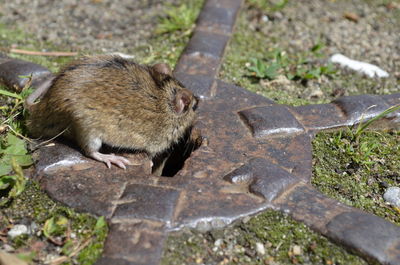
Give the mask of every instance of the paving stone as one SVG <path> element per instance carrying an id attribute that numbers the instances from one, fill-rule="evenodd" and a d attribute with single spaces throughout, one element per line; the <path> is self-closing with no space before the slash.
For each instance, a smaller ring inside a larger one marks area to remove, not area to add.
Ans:
<path id="1" fill-rule="evenodd" d="M 171 219 L 176 202 L 179 195 L 179 190 L 162 187 L 134 184 L 130 184 L 125 189 L 119 200 L 127 202 L 125 203 L 120 203 L 117 207 L 114 214 L 114 218 L 135 218 L 156 220 L 168 222 Z"/>
<path id="2" fill-rule="evenodd" d="M 28 76 L 32 75 L 32 86 L 36 87 L 53 74 L 46 68 L 40 65 L 22 60 L 16 59 L 7 59 L 3 56 L 0 62 L 0 80 L 7 86 L 11 88 L 15 86 L 19 88 L 19 89 L 23 88 L 28 81 L 28 78 L 22 78 L 19 76 Z"/>
<path id="3" fill-rule="evenodd" d="M 376 216 L 358 211 L 354 211 L 352 212 L 345 212 L 336 216 L 327 225 L 327 235 L 342 244 L 365 255 L 373 258 L 384 264 L 399 264 L 400 258 L 400 231 L 399 227 Z"/>
<path id="4" fill-rule="evenodd" d="M 347 117 L 348 121 L 346 125 L 352 125 L 358 123 L 362 120 L 366 121 L 378 115 L 382 112 L 390 107 L 380 96 L 372 95 L 360 95 L 358 96 L 353 96 L 343 97 L 336 100 L 333 103 L 337 105 L 343 112 Z"/>
<path id="5" fill-rule="evenodd" d="M 289 112 L 287 108 L 281 105 L 273 105 L 275 106 L 256 107 L 250 109 L 242 110 L 238 113 L 251 131 L 254 137 L 258 138 L 274 136 L 276 135 L 280 136 L 284 136 L 292 134 L 297 134 L 305 131 L 302 126 L 293 115 Z"/>
<path id="6" fill-rule="evenodd" d="M 163 243 L 165 239 L 165 233 L 161 230 L 152 231 L 148 230 L 138 230 L 135 224 L 125 223 L 121 223 L 119 224 L 112 224 L 105 245 L 103 253 L 103 260 L 100 260 L 98 264 L 105 264 L 106 261 L 111 261 L 120 262 L 115 264 L 155 265 L 159 263 L 159 259 L 161 255 Z M 129 260 L 129 263 L 125 262 Z"/>

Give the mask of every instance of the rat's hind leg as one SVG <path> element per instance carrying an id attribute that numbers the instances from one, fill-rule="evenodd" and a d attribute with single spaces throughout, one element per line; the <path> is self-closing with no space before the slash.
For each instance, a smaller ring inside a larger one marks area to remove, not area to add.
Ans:
<path id="1" fill-rule="evenodd" d="M 80 134 L 76 134 L 78 142 L 81 147 L 87 156 L 92 158 L 98 161 L 103 162 L 107 165 L 108 168 L 111 168 L 111 164 L 115 164 L 117 166 L 121 168 L 126 169 L 126 165 L 132 165 L 132 163 L 127 159 L 121 156 L 118 156 L 114 154 L 104 154 L 99 152 L 102 145 L 102 141 L 100 137 L 99 137 L 94 133 L 88 132 L 84 130 L 80 130 Z"/>
<path id="2" fill-rule="evenodd" d="M 92 158 L 101 162 L 103 162 L 108 166 L 106 167 L 111 168 L 111 164 L 114 164 L 121 168 L 126 169 L 126 166 L 124 165 L 132 165 L 130 161 L 127 159 L 121 156 L 118 156 L 114 154 L 104 154 L 97 151 L 96 152 L 92 152 L 89 154 L 88 155 Z"/>

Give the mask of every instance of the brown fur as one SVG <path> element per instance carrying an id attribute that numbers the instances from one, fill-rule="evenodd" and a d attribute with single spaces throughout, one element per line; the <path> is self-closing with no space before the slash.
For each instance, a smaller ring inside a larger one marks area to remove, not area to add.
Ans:
<path id="1" fill-rule="evenodd" d="M 192 124 L 195 116 L 194 111 L 197 100 L 191 91 L 185 88 L 174 78 L 169 75 L 171 71 L 166 65 L 158 64 L 153 67 L 140 65 L 117 56 L 98 56 L 94 57 L 83 57 L 68 65 L 56 76 L 47 92 L 39 102 L 28 106 L 30 115 L 27 121 L 27 125 L 32 136 L 49 138 L 55 136 L 65 130 L 64 135 L 75 140 L 87 155 L 98 150 L 103 142 L 111 146 L 145 151 L 152 157 L 170 147 L 172 143 L 177 142 Z"/>

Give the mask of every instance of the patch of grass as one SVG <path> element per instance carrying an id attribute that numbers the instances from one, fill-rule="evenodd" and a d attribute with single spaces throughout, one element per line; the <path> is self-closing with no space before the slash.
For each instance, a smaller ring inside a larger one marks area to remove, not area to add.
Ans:
<path id="1" fill-rule="evenodd" d="M 281 43 L 276 39 L 270 39 L 253 25 L 249 21 L 248 13 L 255 12 L 254 16 L 258 17 L 264 15 L 258 11 L 254 11 L 256 5 L 255 2 L 264 2 L 262 1 L 248 1 L 247 12 L 242 12 L 239 17 L 235 33 L 226 53 L 220 72 L 220 77 L 228 82 L 235 83 L 251 91 L 277 101 L 277 103 L 293 105 L 296 106 L 301 105 L 310 104 L 310 89 L 307 89 L 307 83 L 311 80 L 329 79 L 334 76 L 335 70 L 331 65 L 323 62 L 322 58 L 326 57 L 324 43 L 318 38 L 316 38 L 313 46 L 309 49 L 298 52 L 287 51 Z M 325 99 L 317 99 L 312 103 L 326 103 Z"/>
<path id="2" fill-rule="evenodd" d="M 52 201 L 48 196 L 41 191 L 39 185 L 35 182 L 29 180 L 26 184 L 26 187 L 20 195 L 14 199 L 10 205 L 6 208 L 0 208 L 3 214 L 0 220 L 0 227 L 10 227 L 22 221 L 26 223 L 34 222 L 37 226 L 35 233 L 29 236 L 25 235 L 20 236 L 12 240 L 4 242 L 17 249 L 16 252 L 25 255 L 29 254 L 33 255 L 33 261 L 43 263 L 50 249 L 52 253 L 63 264 L 93 264 L 100 256 L 108 230 L 104 217 L 96 218 L 88 214 L 78 213 L 70 209 Z"/>
<path id="3" fill-rule="evenodd" d="M 207 233 L 188 231 L 169 236 L 165 245 L 164 256 L 161 264 L 169 265 L 202 264 L 244 264 L 249 265 L 280 264 L 347 264 L 352 265 L 367 264 L 363 259 L 348 253 L 322 236 L 313 232 L 303 224 L 297 223 L 285 214 L 269 210 L 252 218 L 248 221 L 240 223 L 232 227 L 222 230 L 217 230 Z M 262 245 L 265 253 L 257 251 L 257 245 Z"/>
<path id="4" fill-rule="evenodd" d="M 184 3 L 179 6 L 174 6 L 170 4 L 165 7 L 165 16 L 160 17 L 160 22 L 159 22 L 155 31 L 156 34 L 175 33 L 173 32 L 180 31 L 184 34 L 188 34 L 187 32 L 192 30 L 194 26 L 195 21 L 200 10 L 195 6 L 199 3 L 192 0 L 187 2 L 189 3 Z"/>
<path id="5" fill-rule="evenodd" d="M 301 9 L 301 3 L 297 1 L 288 1 L 282 8 L 276 9 L 269 6 L 283 1 L 270 1 L 247 0 L 242 12 L 240 13 L 232 40 L 229 45 L 220 72 L 220 78 L 228 82 L 233 83 L 271 99 L 281 104 L 297 105 L 328 103 L 339 96 L 361 94 L 382 94 L 397 93 L 399 88 L 399 81 L 392 75 L 386 79 L 371 79 L 347 70 L 334 67 L 327 62 L 333 49 L 343 49 L 327 37 L 326 29 L 333 27 L 331 22 L 326 23 L 324 19 L 321 25 L 315 24 L 312 19 L 301 19 L 295 10 Z M 395 25 L 399 18 L 395 16 L 400 10 L 394 7 L 388 11 L 386 7 L 379 7 L 375 2 L 376 10 L 381 20 L 389 22 L 385 25 Z M 329 6 L 333 13 L 332 5 L 344 6 L 349 3 L 343 1 L 337 1 Z M 304 11 L 310 9 L 309 5 L 305 5 Z M 387 31 L 392 33 L 392 29 L 388 27 Z M 320 16 L 319 12 L 311 13 Z M 260 69 L 258 73 L 253 67 Z M 301 38 L 308 35 L 307 39 Z"/>
<path id="6" fill-rule="evenodd" d="M 22 171 L 22 167 L 26 167 L 32 165 L 33 162 L 31 157 L 28 153 L 25 142 L 9 132 L 6 137 L 3 139 L 0 138 L 1 142 L 0 143 L 0 206 L 4 206 L 12 199 L 18 196 L 25 189 L 26 179 Z"/>
<path id="7" fill-rule="evenodd" d="M 182 1 L 180 5 L 176 6 L 170 6 L 166 8 L 166 16 L 160 17 L 159 23 L 154 32 L 154 37 L 149 40 L 149 44 L 145 46 L 141 46 L 134 48 L 134 54 L 137 55 L 138 61 L 145 64 L 152 64 L 158 62 L 164 62 L 169 64 L 173 69 L 180 55 L 186 46 L 191 36 L 195 21 L 202 7 L 204 0 L 191 0 L 186 2 Z"/>
<path id="8" fill-rule="evenodd" d="M 303 54 L 298 54 L 290 57 L 286 52 L 281 51 L 278 49 L 272 51 L 266 54 L 266 58 L 261 59 L 257 58 L 250 58 L 250 63 L 246 65 L 247 68 L 250 72 L 250 78 L 255 77 L 258 79 L 263 79 L 274 80 L 280 75 L 284 75 L 287 79 L 292 80 L 299 81 L 303 83 L 313 79 L 319 79 L 323 75 L 329 77 L 336 73 L 333 65 L 329 63 L 320 65 L 313 65 L 312 62 L 313 59 L 320 56 L 318 52 L 323 46 L 321 43 L 314 45 L 310 51 Z"/>
<path id="9" fill-rule="evenodd" d="M 388 186 L 400 186 L 400 149 L 399 145 L 400 137 L 400 132 L 392 131 L 383 132 L 363 131 L 361 135 L 356 135 L 356 130 L 347 130 L 331 133 L 319 133 L 313 142 L 314 165 L 312 182 L 321 192 L 346 204 L 375 214 L 392 222 L 400 225 L 400 215 L 395 208 L 385 203 L 383 195 Z"/>
<path id="10" fill-rule="evenodd" d="M 267 12 L 273 12 L 278 11 L 282 9 L 288 4 L 289 0 L 248 0 L 249 5 L 259 9 L 261 9 Z"/>

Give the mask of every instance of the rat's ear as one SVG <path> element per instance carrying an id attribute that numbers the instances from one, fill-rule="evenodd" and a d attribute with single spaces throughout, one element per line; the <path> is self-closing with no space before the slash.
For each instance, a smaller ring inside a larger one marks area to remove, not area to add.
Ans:
<path id="1" fill-rule="evenodd" d="M 172 75 L 172 71 L 169 65 L 165 63 L 159 63 L 157 64 L 156 64 L 152 66 L 153 70 L 159 73 L 165 74 L 168 75 Z"/>
<path id="2" fill-rule="evenodd" d="M 174 109 L 177 114 L 181 114 L 186 111 L 191 103 L 192 99 L 192 95 L 190 91 L 186 90 L 179 90 L 175 96 L 173 103 L 174 105 Z"/>

